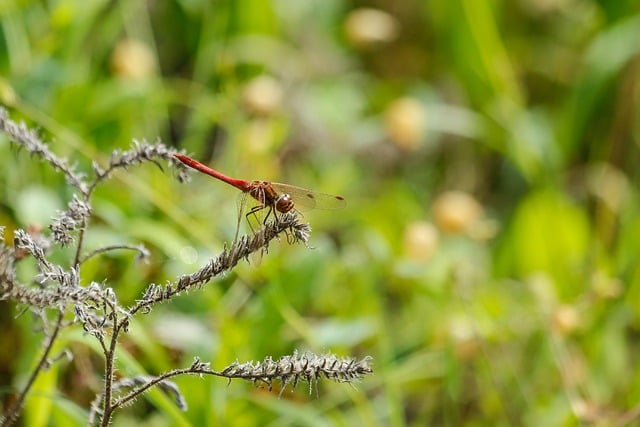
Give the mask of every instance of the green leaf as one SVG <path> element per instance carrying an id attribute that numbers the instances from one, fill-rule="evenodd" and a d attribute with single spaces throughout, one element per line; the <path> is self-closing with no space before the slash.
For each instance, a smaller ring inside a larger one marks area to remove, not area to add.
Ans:
<path id="1" fill-rule="evenodd" d="M 525 277 L 532 274 L 543 273 L 554 279 L 558 287 L 558 294 L 567 296 L 582 288 L 580 277 L 588 259 L 589 237 L 589 223 L 585 213 L 574 204 L 563 194 L 551 189 L 547 189 L 532 193 L 522 201 L 516 210 L 507 235 L 500 249 L 498 256 L 498 264 L 505 269 L 504 274 Z"/>

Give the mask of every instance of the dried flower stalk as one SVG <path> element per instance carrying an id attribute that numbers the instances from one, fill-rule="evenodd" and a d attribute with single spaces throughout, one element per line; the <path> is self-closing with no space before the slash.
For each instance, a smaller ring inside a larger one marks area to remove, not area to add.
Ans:
<path id="1" fill-rule="evenodd" d="M 196 359 L 189 368 L 171 370 L 157 376 L 138 376 L 130 378 L 116 378 L 115 356 L 120 337 L 127 332 L 133 316 L 151 311 L 156 304 L 169 301 L 182 293 L 201 287 L 212 279 L 229 271 L 253 252 L 267 253 L 270 242 L 284 234 L 288 243 L 301 243 L 307 247 L 311 229 L 293 212 L 280 215 L 253 234 L 241 237 L 194 273 L 184 275 L 165 285 L 149 284 L 135 304 L 129 308 L 122 307 L 113 288 L 105 282 L 82 284 L 82 266 L 86 260 L 113 250 L 134 250 L 144 261 L 150 254 L 143 246 L 121 244 L 101 247 L 84 254 L 84 235 L 88 231 L 92 212 L 91 197 L 96 187 L 110 177 L 113 171 L 148 162 L 159 165 L 161 160 L 177 167 L 177 177 L 181 182 L 188 181 L 188 171 L 172 156 L 176 152 L 160 143 L 150 144 L 145 141 L 134 141 L 132 148 L 126 151 L 115 151 L 104 169 L 94 161 L 92 177 L 79 172 L 65 159 L 56 156 L 35 132 L 22 123 L 16 123 L 10 119 L 7 111 L 0 107 L 0 130 L 16 145 L 65 175 L 67 182 L 76 190 L 64 211 L 58 212 L 47 233 L 37 228 L 14 231 L 13 246 L 7 245 L 4 239 L 4 227 L 0 225 L 0 299 L 13 302 L 36 314 L 42 323 L 41 357 L 14 402 L 0 418 L 0 426 L 11 426 L 17 421 L 26 397 L 38 375 L 56 360 L 50 357 L 53 346 L 62 329 L 79 323 L 86 333 L 98 341 L 105 361 L 104 388 L 95 398 L 90 408 L 89 425 L 110 425 L 114 411 L 129 404 L 153 386 L 157 386 L 172 397 L 180 409 L 187 410 L 186 400 L 176 384 L 168 379 L 183 374 L 210 375 L 230 379 L 242 379 L 271 388 L 276 380 L 295 389 L 299 381 L 308 381 L 310 392 L 314 383 L 323 378 L 341 382 L 353 383 L 372 372 L 368 356 L 359 361 L 330 354 L 296 353 L 273 360 L 270 356 L 260 362 L 234 363 L 221 371 L 212 370 L 208 364 Z M 28 256 L 35 260 L 38 271 L 31 283 L 21 283 L 16 276 L 16 263 Z M 54 247 L 72 247 L 76 253 L 67 266 L 51 261 L 50 253 Z M 69 312 L 74 314 L 73 322 L 63 321 Z"/>

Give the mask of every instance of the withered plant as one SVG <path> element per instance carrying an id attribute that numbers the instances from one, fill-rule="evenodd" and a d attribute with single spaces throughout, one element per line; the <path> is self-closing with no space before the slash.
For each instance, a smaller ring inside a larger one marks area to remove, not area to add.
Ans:
<path id="1" fill-rule="evenodd" d="M 10 119 L 7 110 L 0 108 L 0 130 L 17 148 L 27 152 L 36 160 L 64 175 L 74 193 L 65 210 L 60 212 L 44 232 L 31 232 L 27 229 L 14 229 L 12 245 L 4 240 L 5 227 L 0 224 L 0 299 L 15 305 L 18 316 L 30 311 L 38 321 L 37 329 L 42 335 L 38 362 L 22 384 L 15 384 L 14 397 L 4 409 L 0 425 L 9 426 L 17 422 L 37 376 L 61 358 L 52 351 L 62 329 L 83 327 L 86 338 L 97 340 L 104 363 L 103 381 L 88 411 L 88 425 L 109 426 L 115 411 L 131 403 L 150 388 L 157 386 L 171 397 L 178 407 L 186 411 L 186 399 L 171 378 L 185 374 L 247 380 L 270 389 L 275 381 L 281 382 L 282 390 L 289 386 L 293 388 L 301 381 L 308 382 L 310 391 L 320 378 L 351 383 L 372 372 L 369 356 L 361 359 L 339 357 L 333 354 L 295 353 L 275 359 L 269 356 L 260 362 L 235 363 L 220 370 L 213 370 L 208 363 L 196 358 L 191 365 L 150 376 L 122 377 L 116 367 L 115 354 L 134 317 L 148 313 L 160 302 L 168 302 L 187 291 L 198 290 L 212 279 L 229 271 L 253 252 L 265 252 L 272 240 L 284 233 L 288 242 L 307 244 L 311 228 L 294 213 L 287 213 L 266 224 L 254 233 L 238 238 L 196 272 L 183 275 L 164 285 L 150 283 L 132 306 L 123 306 L 119 301 L 116 284 L 106 280 L 86 282 L 83 278 L 83 265 L 88 259 L 115 250 L 126 249 L 136 251 L 139 259 L 149 257 L 149 251 L 143 247 L 124 244 L 103 247 L 87 252 L 84 243 L 86 234 L 90 231 L 92 211 L 91 199 L 96 187 L 110 178 L 113 171 L 149 162 L 159 165 L 164 161 L 177 169 L 177 177 L 182 183 L 188 179 L 186 168 L 172 156 L 176 151 L 160 143 L 135 142 L 130 150 L 113 152 L 106 167 L 94 162 L 91 174 L 82 173 L 69 161 L 54 154 L 35 131 Z M 19 281 L 15 266 L 28 256 L 35 260 L 38 273 L 28 282 Z M 49 255 L 55 247 L 72 248 L 70 257 L 64 265 L 53 261 Z"/>

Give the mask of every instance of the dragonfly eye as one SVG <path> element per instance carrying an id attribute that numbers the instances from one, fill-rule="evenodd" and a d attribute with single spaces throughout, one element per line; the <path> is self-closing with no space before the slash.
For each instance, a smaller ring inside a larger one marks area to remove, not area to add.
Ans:
<path id="1" fill-rule="evenodd" d="M 294 207 L 294 203 L 289 194 L 282 194 L 277 200 L 275 204 L 277 211 L 284 213 L 291 211 Z"/>

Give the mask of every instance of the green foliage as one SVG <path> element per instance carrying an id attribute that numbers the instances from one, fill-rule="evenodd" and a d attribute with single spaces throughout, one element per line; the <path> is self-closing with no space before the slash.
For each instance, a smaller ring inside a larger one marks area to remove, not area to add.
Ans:
<path id="1" fill-rule="evenodd" d="M 278 180 L 347 198 L 346 210 L 303 212 L 312 227 L 311 250 L 277 243 L 261 260 L 240 266 L 231 274 L 160 307 L 133 325 L 116 363 L 127 375 L 152 374 L 191 363 L 197 355 L 217 369 L 235 361 L 290 354 L 294 349 L 374 356 L 374 373 L 354 390 L 323 382 L 309 395 L 303 387 L 281 394 L 208 377 L 177 379 L 190 408 L 182 414 L 162 392 L 154 391 L 119 413 L 113 425 L 438 425 L 455 426 L 635 424 L 640 386 L 636 372 L 640 318 L 640 201 L 638 196 L 640 131 L 639 61 L 640 9 L 636 1 L 577 0 L 361 2 L 331 0 L 99 2 L 7 0 L 0 3 L 0 102 L 17 118 L 35 126 L 54 151 L 89 171 L 94 160 L 104 167 L 112 149 L 129 147 L 133 139 L 161 140 L 236 178 Z M 114 243 L 145 244 L 152 253 L 148 264 L 132 262 L 130 253 L 111 252 L 86 263 L 84 281 L 110 279 L 123 302 L 132 305 L 149 282 L 162 283 L 199 268 L 235 236 L 238 190 L 200 174 L 188 184 L 177 183 L 170 168 L 148 164 L 115 173 L 113 181 L 95 191 L 91 232 L 85 237 L 88 250 Z M 0 222 L 10 243 L 13 229 L 44 223 L 71 200 L 71 193 L 62 176 L 16 150 L 0 134 Z M 102 382 L 97 346 L 79 333 L 65 339 L 76 358 L 57 362 L 38 379 L 38 390 L 27 401 L 24 418 L 27 425 L 70 425 L 66 415 L 78 420 Z M 15 354 L 0 353 L 2 399 L 23 385 L 41 339 L 28 315 L 14 320 L 21 308 L 0 302 L 8 316 L 0 316 L 0 341 L 17 340 Z M 367 42 L 352 18 L 355 6 L 384 7 L 395 25 L 392 37 Z M 434 208 L 451 189 L 464 193 L 472 199 Z M 252 95 L 250 85 L 266 75 L 275 83 L 275 95 L 263 80 Z"/>

